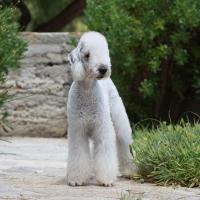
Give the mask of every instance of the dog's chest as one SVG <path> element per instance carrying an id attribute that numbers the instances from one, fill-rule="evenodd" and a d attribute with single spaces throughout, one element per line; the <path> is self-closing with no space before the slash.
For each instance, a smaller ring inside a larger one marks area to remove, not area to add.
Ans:
<path id="1" fill-rule="evenodd" d="M 89 116 L 87 117 L 91 116 L 91 117 L 95 115 L 98 111 L 99 105 L 100 107 L 100 102 L 98 101 L 98 97 L 93 94 L 95 93 L 89 92 L 88 93 L 84 93 L 84 95 L 80 94 L 77 94 L 76 110 L 80 113 L 78 114 L 83 117 L 84 116 Z"/>
<path id="2" fill-rule="evenodd" d="M 106 113 L 106 109 L 104 108 L 108 107 L 108 103 L 106 98 L 105 98 L 103 93 L 101 92 L 100 88 L 95 88 L 95 89 L 88 91 L 74 90 L 70 98 L 70 107 L 73 111 L 73 115 L 74 113 L 78 118 L 79 119 L 83 120 L 86 122 L 94 122 L 100 119 L 101 119 L 104 114 L 102 113 Z"/>

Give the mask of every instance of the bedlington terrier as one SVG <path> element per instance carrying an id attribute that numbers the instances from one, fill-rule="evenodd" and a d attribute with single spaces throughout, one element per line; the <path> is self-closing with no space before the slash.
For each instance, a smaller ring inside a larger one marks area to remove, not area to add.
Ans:
<path id="1" fill-rule="evenodd" d="M 82 35 L 76 48 L 68 55 L 68 59 L 71 65 L 71 69 L 73 78 L 73 82 L 70 89 L 67 106 L 68 126 L 68 150 L 67 183 L 72 186 L 78 186 L 86 184 L 91 177 L 95 176 L 97 183 L 104 186 L 111 186 L 116 178 L 118 173 L 118 166 L 122 175 L 129 176 L 135 172 L 136 168 L 133 163 L 129 148 L 129 144 L 131 144 L 131 129 L 129 121 L 122 101 L 114 84 L 110 78 L 111 72 L 111 63 L 107 41 L 103 35 L 97 32 L 87 32 Z M 89 142 L 92 141 L 92 148 L 90 148 Z"/>

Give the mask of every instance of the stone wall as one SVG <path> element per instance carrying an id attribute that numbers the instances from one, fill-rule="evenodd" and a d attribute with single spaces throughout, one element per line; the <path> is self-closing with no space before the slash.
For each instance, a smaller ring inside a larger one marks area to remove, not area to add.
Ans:
<path id="1" fill-rule="evenodd" d="M 67 55 L 72 48 L 73 48 L 72 43 L 78 36 L 77 34 L 61 33 L 22 33 L 23 37 L 28 41 L 28 49 L 20 63 L 21 68 L 9 72 L 5 86 L 7 88 L 9 88 L 9 93 L 14 95 L 14 98 L 5 104 L 3 108 L 1 108 L 1 112 L 7 112 L 8 114 L 6 125 L 10 126 L 9 131 L 0 130 L 0 135 L 27 136 L 42 136 L 46 137 L 51 136 L 62 136 L 66 134 L 67 125 L 66 118 L 66 106 L 68 90 L 72 81 L 70 71 L 69 64 L 67 60 Z"/>

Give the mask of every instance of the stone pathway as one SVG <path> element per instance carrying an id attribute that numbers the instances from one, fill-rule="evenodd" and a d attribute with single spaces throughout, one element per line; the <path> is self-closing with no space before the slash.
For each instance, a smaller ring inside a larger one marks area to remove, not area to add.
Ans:
<path id="1" fill-rule="evenodd" d="M 124 194 L 128 194 L 127 190 L 132 194 L 133 198 L 129 199 L 122 199 L 125 200 L 170 200 L 200 200 L 200 189 L 198 188 L 193 189 L 185 188 L 160 187 L 152 184 L 146 184 L 148 183 L 141 184 L 130 180 L 120 179 L 116 182 L 114 187 L 107 188 L 93 185 L 78 187 L 70 187 L 64 184 L 63 178 L 66 173 L 67 139 L 43 138 L 0 138 L 9 141 L 9 142 L 0 141 L 0 200 L 69 200 L 110 200 L 119 199 Z"/>

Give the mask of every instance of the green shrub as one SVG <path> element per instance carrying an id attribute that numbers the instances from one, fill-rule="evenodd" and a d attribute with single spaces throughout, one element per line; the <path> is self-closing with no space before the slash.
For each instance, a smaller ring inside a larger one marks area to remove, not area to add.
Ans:
<path id="1" fill-rule="evenodd" d="M 190 123 L 183 122 L 178 125 L 167 125 L 163 123 L 157 128 L 151 130 L 145 129 L 140 129 L 135 131 L 134 137 L 134 141 L 132 146 L 136 153 L 136 157 L 135 160 L 140 170 L 140 173 L 144 179 L 155 182 L 159 184 L 179 184 L 183 186 L 193 187 L 200 186 L 200 124 L 191 125 Z"/>
<path id="2" fill-rule="evenodd" d="M 20 37 L 19 31 L 18 30 L 18 26 L 15 22 L 16 11 L 12 8 L 8 7 L 4 7 L 0 5 L 0 89 L 1 87 L 0 94 L 0 108 L 10 96 L 8 95 L 8 91 L 4 89 L 3 88 L 2 86 L 5 80 L 5 76 L 7 73 L 9 69 L 18 67 L 18 61 L 21 57 L 26 48 L 26 44 Z M 3 114 L 2 119 L 6 116 Z"/>
<path id="3" fill-rule="evenodd" d="M 200 29 L 200 0 L 176 0 L 172 1 L 166 0 L 128 0 L 124 1 L 118 0 L 87 0 L 86 21 L 90 29 L 102 32 L 107 37 L 110 47 L 113 66 L 113 77 L 126 103 L 131 119 L 140 119 L 146 117 L 167 118 L 169 109 L 171 112 L 171 116 L 175 119 L 183 112 L 187 110 L 187 105 L 191 103 L 194 99 L 199 99 L 200 95 L 200 41 L 199 37 Z"/>

